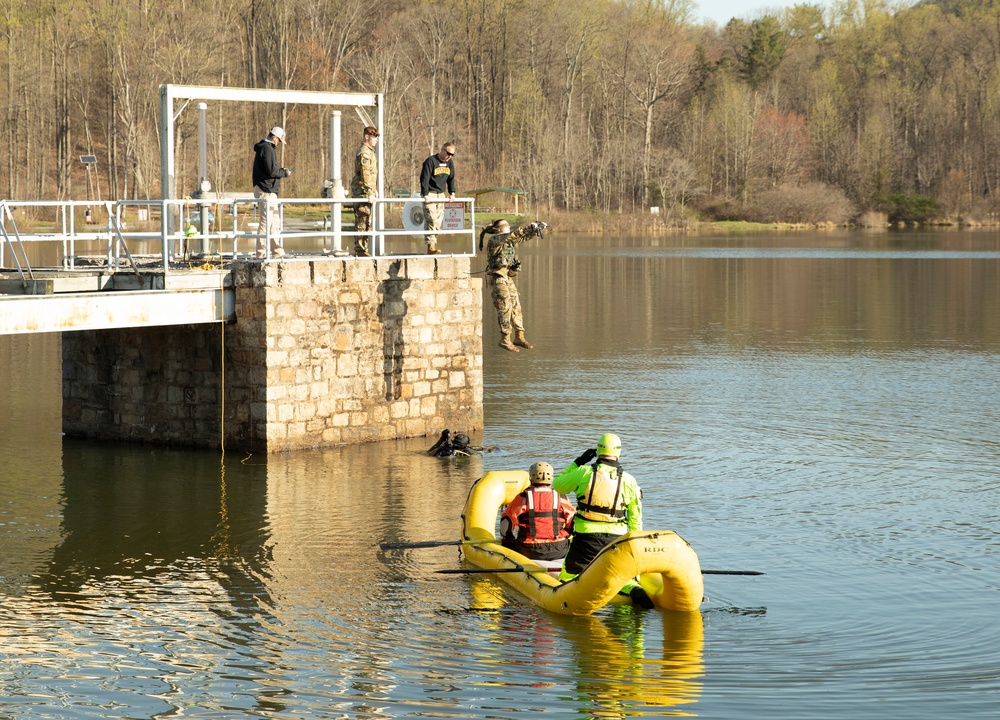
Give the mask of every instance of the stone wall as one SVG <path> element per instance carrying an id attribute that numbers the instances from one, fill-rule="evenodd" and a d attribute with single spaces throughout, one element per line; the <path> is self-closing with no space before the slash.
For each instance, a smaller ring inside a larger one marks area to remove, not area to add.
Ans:
<path id="1" fill-rule="evenodd" d="M 187 326 L 65 334 L 64 339 L 64 430 L 69 434 L 133 439 L 218 447 L 223 435 L 227 449 L 269 452 L 434 434 L 443 428 L 482 429 L 482 280 L 469 276 L 470 258 L 418 257 L 392 260 L 323 258 L 272 263 L 235 263 L 232 275 L 237 320 L 224 326 Z"/>
<path id="2" fill-rule="evenodd" d="M 68 436 L 219 447 L 221 437 L 219 429 L 220 406 L 221 328 L 215 325 L 187 325 L 62 333 L 63 379 L 63 430 Z"/>

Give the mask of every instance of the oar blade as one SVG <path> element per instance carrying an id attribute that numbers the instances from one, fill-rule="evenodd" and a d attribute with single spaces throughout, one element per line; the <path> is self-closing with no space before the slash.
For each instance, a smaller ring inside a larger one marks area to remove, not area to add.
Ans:
<path id="1" fill-rule="evenodd" d="M 380 543 L 378 547 L 382 550 L 411 549 L 415 549 L 430 548 L 448 546 L 458 546 L 463 544 L 463 541 L 457 540 L 452 541 L 433 541 L 411 542 L 396 542 Z"/>
<path id="2" fill-rule="evenodd" d="M 542 567 L 534 568 L 524 568 L 518 567 L 516 568 L 498 568 L 494 569 L 482 568 L 474 568 L 468 569 L 464 568 L 454 569 L 445 569 L 433 571 L 437 574 L 481 574 L 504 573 L 544 573 L 549 571 Z"/>
<path id="3" fill-rule="evenodd" d="M 703 570 L 700 571 L 704 575 L 725 575 L 748 576 L 753 576 L 764 575 L 765 573 L 758 571 L 719 570 Z"/>

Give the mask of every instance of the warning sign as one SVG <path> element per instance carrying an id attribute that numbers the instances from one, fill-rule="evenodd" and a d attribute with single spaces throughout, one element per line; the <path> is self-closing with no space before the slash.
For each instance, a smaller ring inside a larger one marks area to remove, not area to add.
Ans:
<path id="1" fill-rule="evenodd" d="M 444 202 L 444 214 L 442 224 L 442 230 L 461 230 L 465 228 L 465 220 L 464 203 L 460 202 Z"/>

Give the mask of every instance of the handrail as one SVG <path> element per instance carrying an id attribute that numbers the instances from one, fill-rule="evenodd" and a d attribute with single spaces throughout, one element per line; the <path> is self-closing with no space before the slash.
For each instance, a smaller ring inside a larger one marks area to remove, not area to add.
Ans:
<path id="1" fill-rule="evenodd" d="M 271 260 L 266 221 L 267 206 L 264 200 L 243 196 L 145 200 L 91 201 L 70 200 L 52 201 L 0 200 L 0 221 L 8 219 L 30 276 L 31 272 L 24 243 L 55 243 L 62 271 L 79 271 L 81 258 L 103 256 L 107 272 L 125 270 L 124 263 L 140 278 L 138 258 L 148 255 L 149 248 L 159 255 L 163 274 L 199 258 L 229 261 L 238 258 L 254 259 L 254 248 L 259 242 L 267 248 L 265 260 Z M 393 211 L 397 206 L 423 201 L 418 197 L 374 199 L 371 231 L 357 232 L 340 223 L 341 211 L 368 199 L 346 198 L 279 198 L 274 205 L 282 218 L 281 238 L 285 245 L 298 245 L 286 260 L 319 256 L 350 256 L 341 246 L 345 238 L 368 237 L 372 254 L 376 258 L 405 258 L 412 254 L 392 251 L 396 239 L 426 236 L 427 230 L 406 225 Z M 458 236 L 463 239 L 458 252 L 443 252 L 444 257 L 475 255 L 475 199 L 457 197 L 454 202 L 461 204 L 461 212 L 455 212 L 452 228 L 433 231 L 439 237 Z M 24 272 L 5 222 L 0 223 L 5 242 L 0 245 L 0 266 L 2 270 L 4 246 L 10 249 L 25 285 Z M 14 222 L 15 209 L 34 214 L 35 227 L 28 232 L 19 231 Z M 309 206 L 322 209 L 313 229 L 286 215 L 296 215 L 301 206 L 301 218 L 307 218 Z M 159 213 L 159 228 L 129 229 L 128 222 L 154 223 Z M 81 207 L 85 218 L 84 227 L 77 227 Z"/>
<path id="2" fill-rule="evenodd" d="M 8 247 L 17 267 L 21 282 L 22 288 L 26 288 L 27 284 L 21 264 L 17 256 L 17 250 L 12 243 L 5 224 L 9 220 L 18 246 L 21 250 L 23 261 L 28 273 L 28 277 L 33 280 L 34 278 L 30 265 L 17 228 L 15 220 L 6 200 L 0 200 L 0 230 L 4 237 L 4 244 L 0 246 L 0 268 L 3 264 L 3 247 Z"/>
<path id="3" fill-rule="evenodd" d="M 109 200 L 106 204 L 109 220 L 109 227 L 114 235 L 114 245 L 116 257 L 119 248 L 123 249 L 136 276 L 140 283 L 140 288 L 142 279 L 137 266 L 122 236 L 122 227 L 120 214 L 112 207 L 112 203 Z"/>

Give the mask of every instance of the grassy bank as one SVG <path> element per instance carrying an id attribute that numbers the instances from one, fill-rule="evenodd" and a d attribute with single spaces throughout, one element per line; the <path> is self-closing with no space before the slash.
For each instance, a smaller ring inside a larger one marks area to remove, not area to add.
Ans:
<path id="1" fill-rule="evenodd" d="M 516 215 L 512 213 L 476 213 L 476 225 L 480 228 L 497 218 L 506 218 L 513 228 L 539 219 L 548 223 L 557 231 L 575 233 L 612 234 L 639 236 L 667 236 L 683 234 L 712 233 L 724 233 L 741 234 L 760 232 L 817 230 L 832 230 L 841 227 L 863 227 L 867 229 L 888 231 L 891 226 L 887 223 L 877 226 L 860 224 L 840 225 L 833 223 L 763 223 L 743 221 L 706 221 L 688 220 L 681 224 L 665 222 L 657 215 L 605 214 L 583 211 L 575 212 L 557 211 L 527 215 Z M 940 218 L 911 227 L 966 229 L 971 228 L 1000 227 L 1000 217 L 974 221 L 962 218 Z M 905 226 L 901 224 L 895 227 L 901 229 Z"/>
<path id="2" fill-rule="evenodd" d="M 825 229 L 833 229 L 833 224 L 822 225 L 791 223 L 758 223 L 739 221 L 689 221 L 681 225 L 665 222 L 657 215 L 606 214 L 582 211 L 578 212 L 559 211 L 526 215 L 516 215 L 512 213 L 476 213 L 476 225 L 480 228 L 498 218 L 504 218 L 514 227 L 539 219 L 549 223 L 556 231 L 576 233 L 612 234 L 647 236 L 664 236 L 702 232 L 745 233 L 759 231 Z"/>

